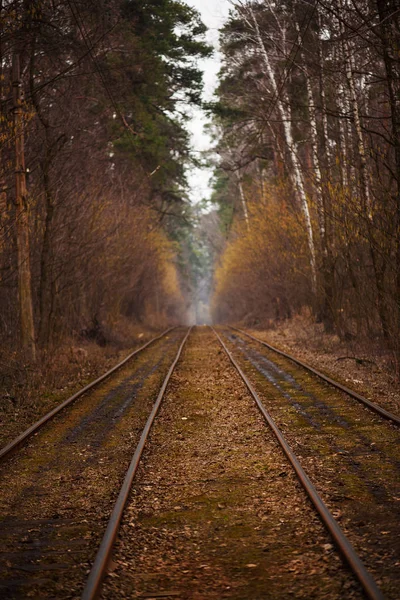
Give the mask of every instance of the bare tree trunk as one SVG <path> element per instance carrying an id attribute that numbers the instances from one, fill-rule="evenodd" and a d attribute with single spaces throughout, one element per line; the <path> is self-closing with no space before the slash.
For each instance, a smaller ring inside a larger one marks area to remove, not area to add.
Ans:
<path id="1" fill-rule="evenodd" d="M 314 175 L 314 184 L 318 217 L 319 228 L 322 245 L 324 250 L 326 239 L 326 216 L 324 204 L 324 198 L 321 169 L 319 158 L 320 153 L 319 149 L 317 125 L 313 93 L 308 72 L 305 69 L 305 74 L 308 102 L 308 108 L 310 124 L 312 160 Z"/>
<path id="2" fill-rule="evenodd" d="M 384 280 L 386 267 L 376 251 L 375 244 L 375 232 L 372 221 L 373 217 L 370 190 L 369 178 L 364 139 L 361 124 L 360 114 L 354 78 L 354 59 L 345 36 L 343 21 L 339 20 L 340 28 L 343 39 L 344 58 L 346 78 L 350 95 L 351 109 L 356 136 L 357 146 L 360 163 L 360 176 L 362 207 L 365 214 L 365 221 L 369 245 L 369 250 L 374 271 L 377 294 L 377 305 L 383 334 L 386 339 L 389 339 L 390 335 L 389 325 L 387 315 L 385 297 L 385 285 Z M 340 0 L 340 6 L 343 7 L 343 2 Z"/>
<path id="3" fill-rule="evenodd" d="M 339 112 L 339 140 L 341 153 L 339 157 L 341 167 L 342 185 L 346 194 L 350 185 L 356 185 L 356 177 L 355 166 L 352 159 L 351 144 L 353 137 L 351 118 L 352 111 L 351 110 L 348 85 L 345 86 L 340 75 L 338 84 L 337 105 Z M 337 57 L 341 70 L 345 64 L 345 57 L 344 40 L 342 39 L 337 48 Z M 338 19 L 338 27 L 343 39 L 344 33 L 343 26 Z M 347 78 L 345 75 L 345 81 L 347 84 Z"/>
<path id="4" fill-rule="evenodd" d="M 243 212 L 246 224 L 247 229 L 248 231 L 250 230 L 249 219 L 247 203 L 244 192 L 242 181 L 239 173 L 237 172 L 236 171 L 237 177 L 239 190 Z"/>
<path id="5" fill-rule="evenodd" d="M 48 158 L 46 156 L 45 163 L 42 168 L 43 172 L 46 212 L 43 236 L 43 240 L 40 265 L 41 265 L 41 273 L 39 291 L 40 321 L 38 335 L 39 345 L 46 347 L 50 341 L 51 325 L 51 317 L 53 304 L 51 272 L 52 252 L 51 242 L 52 236 L 52 224 L 54 213 L 54 207 L 51 194 L 48 169 L 49 169 Z"/>
<path id="6" fill-rule="evenodd" d="M 318 50 L 319 72 L 319 89 L 321 105 L 323 132 L 323 145 L 325 153 L 325 164 L 326 172 L 328 176 L 328 180 L 330 180 L 330 171 L 332 159 L 331 154 L 331 150 L 329 142 L 328 119 L 325 86 L 325 75 L 323 51 L 321 38 L 318 35 Z M 323 26 L 320 11 L 318 11 L 318 23 L 319 29 L 321 32 Z"/>
<path id="7" fill-rule="evenodd" d="M 328 228 L 327 221 L 329 220 L 328 193 L 324 189 L 319 156 L 320 155 L 315 104 L 312 86 L 307 68 L 305 65 L 304 70 L 306 82 L 310 125 L 312 158 L 314 177 L 314 185 L 316 200 L 322 258 L 322 268 L 320 274 L 320 279 L 321 297 L 319 303 L 319 318 L 324 324 L 326 332 L 333 332 L 334 318 L 333 312 L 334 306 L 334 282 L 333 263 L 330 248 L 330 241 L 328 237 Z M 300 28 L 296 19 L 296 26 L 298 34 L 300 34 Z M 304 65 L 306 64 L 304 54 L 302 54 Z"/>
<path id="8" fill-rule="evenodd" d="M 345 38 L 344 25 L 340 20 L 340 28 L 343 38 L 344 62 L 347 85 L 350 93 L 351 110 L 356 136 L 357 146 L 360 163 L 360 174 L 361 192 L 365 210 L 368 218 L 372 218 L 372 214 L 369 184 L 368 169 L 367 165 L 365 147 L 361 124 L 360 114 L 359 109 L 354 78 L 354 60 L 350 50 L 349 44 Z M 342 1 L 340 6 L 343 6 Z"/>
<path id="9" fill-rule="evenodd" d="M 395 291 L 395 299 L 397 328 L 396 337 L 398 361 L 400 365 L 400 346 L 399 342 L 400 330 L 400 61 L 398 51 L 398 42 L 400 33 L 399 4 L 398 0 L 377 0 L 377 5 L 380 22 L 380 28 L 383 56 L 385 67 L 391 114 L 392 136 L 392 143 L 394 148 L 396 185 L 394 234 L 395 246 L 395 268 L 396 272 Z"/>
<path id="10" fill-rule="evenodd" d="M 16 228 L 18 263 L 18 285 L 20 316 L 22 347 L 28 357 L 34 360 L 36 354 L 31 281 L 29 228 L 24 147 L 24 138 L 22 104 L 21 97 L 20 64 L 18 53 L 13 53 L 13 90 L 14 112 L 15 150 L 16 210 Z"/>
<path id="11" fill-rule="evenodd" d="M 36 55 L 35 50 L 36 42 L 36 38 L 33 38 L 31 47 L 30 68 L 30 88 L 31 98 L 36 111 L 36 114 L 44 130 L 44 145 L 43 152 L 44 156 L 41 162 L 41 167 L 43 180 L 45 213 L 43 235 L 43 239 L 40 260 L 40 277 L 38 294 L 39 300 L 39 310 L 40 316 L 38 334 L 38 342 L 41 347 L 45 347 L 49 344 L 51 336 L 51 316 L 53 311 L 54 299 L 52 276 L 52 231 L 54 215 L 54 206 L 50 182 L 50 169 L 52 157 L 52 150 L 50 137 L 50 124 L 43 114 L 36 94 L 34 82 L 35 62 Z"/>
<path id="12" fill-rule="evenodd" d="M 281 178 L 283 179 L 285 171 L 286 165 L 285 154 L 280 142 L 280 140 L 275 130 L 269 122 L 268 127 L 271 133 L 275 143 L 274 152 L 274 158 L 275 174 L 277 178 Z"/>
<path id="13" fill-rule="evenodd" d="M 7 198 L 7 189 L 3 157 L 3 149 L 1 145 L 0 150 L 0 228 L 5 227 L 5 224 L 9 217 L 9 214 Z M 6 124 L 4 96 L 4 68 L 3 45 L 3 40 L 0 34 L 0 101 L 1 105 L 0 114 L 1 118 L 0 127 L 0 131 L 1 139 L 6 139 Z M 5 238 L 2 234 L 0 237 L 0 253 L 5 243 Z M 3 5 L 3 1 L 0 0 L 0 15 L 2 15 Z"/>
<path id="14" fill-rule="evenodd" d="M 322 186 L 321 186 L 324 210 L 325 222 L 325 253 L 323 247 L 323 263 L 322 267 L 324 286 L 325 286 L 322 310 L 322 317 L 327 331 L 333 331 L 335 324 L 335 271 L 333 251 L 334 249 L 334 225 L 332 201 L 331 195 L 332 191 L 331 183 L 333 179 L 331 170 L 332 168 L 332 156 L 329 137 L 328 124 L 328 118 L 325 89 L 324 57 L 321 38 L 318 36 L 319 83 L 322 117 L 322 131 L 323 147 L 325 158 L 325 167 L 324 172 L 325 176 L 322 180 Z M 318 18 L 319 30 L 322 31 L 323 25 L 320 11 L 317 8 L 318 14 Z"/>
<path id="15" fill-rule="evenodd" d="M 348 177 L 347 173 L 348 165 L 348 157 L 347 150 L 346 137 L 345 126 L 342 118 L 339 118 L 339 135 L 340 157 L 339 155 L 340 164 L 341 182 L 343 190 L 347 191 L 348 185 Z M 345 96 L 344 87 L 341 81 L 338 85 L 338 98 L 344 98 Z M 344 111 L 343 110 L 342 106 L 339 106 L 340 112 Z"/>

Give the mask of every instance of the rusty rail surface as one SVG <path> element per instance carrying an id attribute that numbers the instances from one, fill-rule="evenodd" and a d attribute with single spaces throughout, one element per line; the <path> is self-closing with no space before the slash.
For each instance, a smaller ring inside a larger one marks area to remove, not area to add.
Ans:
<path id="1" fill-rule="evenodd" d="M 292 466 L 303 488 L 309 497 L 325 526 L 331 535 L 336 545 L 370 600 L 384 600 L 384 596 L 370 573 L 368 571 L 360 558 L 318 493 L 316 489 L 307 475 L 282 433 L 269 413 L 264 406 L 260 398 L 249 380 L 233 357 L 231 352 L 213 327 L 211 328 L 224 350 L 232 364 L 239 374 L 251 395 L 255 401 L 258 408 L 276 437 L 282 449 Z"/>
<path id="2" fill-rule="evenodd" d="M 400 417 L 384 409 L 375 403 L 340 383 L 327 376 L 300 360 L 274 347 L 260 339 L 252 335 L 241 329 L 232 326 L 228 326 L 233 330 L 238 332 L 261 344 L 270 350 L 288 359 L 309 371 L 324 381 L 336 388 L 344 392 L 363 404 L 368 408 L 398 426 L 400 426 Z"/>
<path id="3" fill-rule="evenodd" d="M 144 350 L 152 344 L 165 336 L 176 327 L 173 327 L 166 330 L 158 336 L 152 339 L 136 350 L 131 353 L 123 360 L 108 371 L 87 385 L 49 412 L 0 450 L 0 462 L 14 450 L 35 433 L 44 425 L 54 417 L 61 411 L 80 397 L 87 392 L 109 377 L 123 366 L 135 356 Z"/>
<path id="4" fill-rule="evenodd" d="M 81 597 L 82 600 L 93 600 L 98 597 L 101 587 L 103 579 L 106 573 L 108 564 L 112 550 L 120 525 L 123 513 L 142 454 L 152 426 L 161 404 L 168 384 L 178 362 L 187 340 L 192 330 L 191 326 L 183 339 L 176 356 L 163 383 L 157 398 L 142 433 L 123 483 L 117 500 L 91 570 L 85 588 Z"/>

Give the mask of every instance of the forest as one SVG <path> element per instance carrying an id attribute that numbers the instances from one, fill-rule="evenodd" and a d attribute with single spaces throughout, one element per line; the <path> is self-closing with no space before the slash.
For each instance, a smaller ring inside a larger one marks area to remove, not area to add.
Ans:
<path id="1" fill-rule="evenodd" d="M 286 319 L 307 305 L 326 331 L 338 333 L 342 339 L 363 337 L 384 340 L 398 366 L 400 322 L 400 55 L 400 6 L 398 1 L 333 0 L 335 1 L 233 2 L 229 20 L 220 34 L 224 61 L 214 110 L 220 157 L 214 194 L 227 240 L 217 264 L 213 305 L 215 318 L 230 321 L 247 320 L 249 324 L 265 319 Z"/>
<path id="2" fill-rule="evenodd" d="M 196 10 L 180 0 L 54 0 L 3 0 L 1 7 L 1 104 L 0 339 L 4 352 L 22 352 L 27 361 L 63 343 L 65 337 L 86 335 L 102 341 L 106 332 L 133 322 L 155 327 L 191 321 L 210 301 L 212 321 L 264 325 L 289 318 L 307 308 L 324 330 L 345 339 L 379 339 L 391 353 L 397 371 L 400 357 L 400 111 L 399 0 L 231 1 L 229 17 L 220 32 L 222 64 L 214 101 L 203 101 L 201 60 L 211 56 L 214 49 L 206 42 L 206 28 Z M 201 163 L 193 151 L 187 125 L 192 106 L 207 112 L 215 144 L 207 159 L 214 168 L 213 192 L 200 208 L 191 202 L 187 170 Z"/>
<path id="3" fill-rule="evenodd" d="M 185 190 L 185 168 L 192 160 L 185 123 L 187 106 L 200 104 L 202 74 L 195 61 L 210 54 L 211 48 L 203 41 L 205 29 L 197 13 L 186 4 L 175 0 L 115 0 L 100 2 L 94 0 L 38 1 L 20 0 L 1 3 L 1 107 L 0 338 L 3 348 L 22 349 L 27 359 L 34 359 L 36 353 L 61 344 L 64 337 L 86 331 L 95 338 L 100 327 L 134 319 L 155 326 L 177 321 L 185 311 L 185 252 L 183 248 L 191 210 Z"/>

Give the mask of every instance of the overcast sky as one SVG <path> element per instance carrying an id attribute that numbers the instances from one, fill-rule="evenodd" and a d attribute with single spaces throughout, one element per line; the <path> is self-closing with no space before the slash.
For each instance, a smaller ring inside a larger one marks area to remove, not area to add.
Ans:
<path id="1" fill-rule="evenodd" d="M 218 52 L 218 30 L 224 23 L 228 16 L 230 5 L 229 0 L 186 0 L 187 3 L 197 9 L 200 13 L 203 21 L 209 29 L 207 36 L 207 41 L 214 46 L 216 50 L 214 56 L 210 59 L 199 61 L 199 66 L 204 72 L 204 98 L 210 100 L 217 85 L 217 75 L 220 68 L 220 56 Z M 193 110 L 193 117 L 188 127 L 192 135 L 192 144 L 195 151 L 200 152 L 207 150 L 211 147 L 211 139 L 204 130 L 204 126 L 207 121 L 200 110 Z M 213 171 L 194 169 L 189 175 L 190 195 L 192 202 L 197 202 L 204 198 L 209 198 L 211 193 L 209 181 Z"/>

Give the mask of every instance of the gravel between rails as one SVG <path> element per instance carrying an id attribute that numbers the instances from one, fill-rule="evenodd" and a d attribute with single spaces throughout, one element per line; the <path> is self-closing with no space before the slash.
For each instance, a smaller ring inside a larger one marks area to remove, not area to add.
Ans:
<path id="1" fill-rule="evenodd" d="M 209 329 L 196 327 L 172 379 L 159 417 L 156 422 L 127 508 L 102 595 L 102 599 L 176 597 L 189 600 L 228 598 L 240 600 L 283 599 L 358 599 L 363 597 L 358 585 L 343 563 L 248 393 Z"/>

